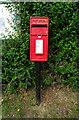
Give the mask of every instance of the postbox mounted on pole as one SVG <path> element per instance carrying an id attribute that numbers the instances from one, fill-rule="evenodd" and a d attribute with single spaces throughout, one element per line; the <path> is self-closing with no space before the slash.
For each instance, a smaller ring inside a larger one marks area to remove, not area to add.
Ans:
<path id="1" fill-rule="evenodd" d="M 35 62 L 36 64 L 36 100 L 38 105 L 39 105 L 41 100 L 40 91 L 41 76 L 40 78 L 41 75 L 41 71 L 40 70 L 41 66 L 41 62 L 39 61 L 47 61 L 48 59 L 48 27 L 49 21 L 48 17 L 30 17 L 30 60 L 33 61 L 37 61 Z"/>
<path id="2" fill-rule="evenodd" d="M 48 27 L 49 21 L 48 17 L 30 17 L 30 60 L 33 61 L 47 61 L 48 59 Z"/>

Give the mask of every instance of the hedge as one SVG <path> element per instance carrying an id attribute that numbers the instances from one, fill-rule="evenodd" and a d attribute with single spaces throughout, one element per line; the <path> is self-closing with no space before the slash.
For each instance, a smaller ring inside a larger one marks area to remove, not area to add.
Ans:
<path id="1" fill-rule="evenodd" d="M 6 5 L 10 12 L 15 12 L 16 14 L 16 18 L 21 22 L 17 22 L 17 20 L 13 19 L 15 25 L 13 27 L 16 32 L 16 33 L 11 36 L 9 34 L 9 38 L 4 40 L 3 45 L 3 60 L 2 65 L 3 69 L 3 74 L 2 76 L 4 85 L 5 84 L 7 84 L 7 89 L 11 91 L 16 90 L 16 88 L 20 87 L 21 88 L 26 88 L 30 86 L 34 86 L 35 84 L 35 62 L 31 62 L 29 59 L 29 43 L 30 39 L 29 38 L 30 34 L 29 27 L 30 21 L 29 21 L 31 16 L 45 16 L 49 17 L 50 22 L 49 27 L 49 60 L 46 62 L 42 62 L 42 78 L 43 76 L 42 85 L 44 85 L 44 86 L 53 84 L 54 82 L 61 83 L 68 85 L 73 88 L 78 88 L 79 86 L 79 81 L 78 83 L 79 75 L 79 42 L 78 38 L 79 18 L 79 14 L 78 16 L 79 8 L 78 10 L 79 3 L 77 2 L 34 2 L 32 3 L 29 2 L 25 3 L 20 3 L 8 4 Z"/>

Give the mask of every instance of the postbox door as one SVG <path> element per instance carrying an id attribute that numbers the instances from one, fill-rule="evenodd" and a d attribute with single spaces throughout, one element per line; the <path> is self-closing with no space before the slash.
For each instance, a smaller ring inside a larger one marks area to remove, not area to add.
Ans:
<path id="1" fill-rule="evenodd" d="M 30 60 L 35 61 L 47 61 L 48 55 L 47 57 L 48 53 L 48 36 L 41 36 L 40 38 L 37 36 L 31 36 L 30 41 Z"/>

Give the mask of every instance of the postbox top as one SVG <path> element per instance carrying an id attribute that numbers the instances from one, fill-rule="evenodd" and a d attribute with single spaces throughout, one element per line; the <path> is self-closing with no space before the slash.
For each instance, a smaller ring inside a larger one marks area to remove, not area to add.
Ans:
<path id="1" fill-rule="evenodd" d="M 48 22 L 49 18 L 47 17 L 30 17 L 30 20 L 31 24 L 48 24 Z"/>
<path id="2" fill-rule="evenodd" d="M 38 16 L 36 17 L 29 17 L 32 19 L 37 19 L 42 18 L 40 19 L 44 18 L 48 19 L 48 17 L 43 17 L 39 16 L 41 17 Z"/>

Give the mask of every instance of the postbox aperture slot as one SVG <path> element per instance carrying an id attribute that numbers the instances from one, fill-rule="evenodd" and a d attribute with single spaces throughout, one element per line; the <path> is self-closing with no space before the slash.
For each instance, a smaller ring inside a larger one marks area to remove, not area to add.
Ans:
<path id="1" fill-rule="evenodd" d="M 47 27 L 47 25 L 32 25 L 32 27 Z"/>

